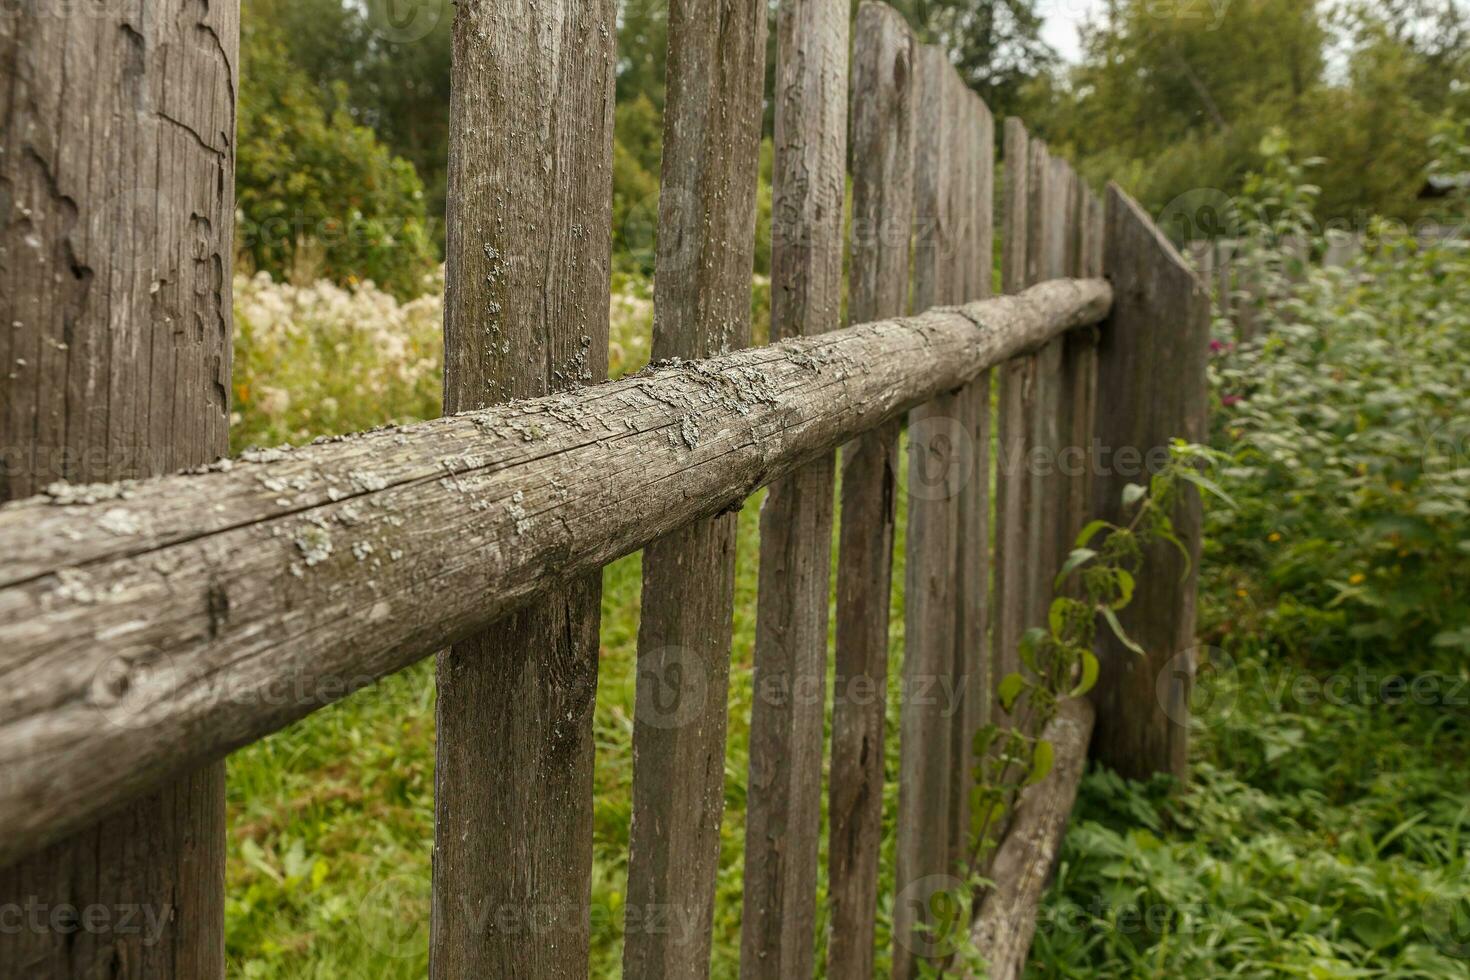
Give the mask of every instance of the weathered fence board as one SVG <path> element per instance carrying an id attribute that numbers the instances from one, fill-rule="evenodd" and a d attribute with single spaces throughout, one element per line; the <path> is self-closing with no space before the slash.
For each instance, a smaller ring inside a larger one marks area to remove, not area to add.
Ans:
<path id="1" fill-rule="evenodd" d="M 1162 463 L 1172 438 L 1200 441 L 1205 433 L 1208 299 L 1193 272 L 1137 205 L 1114 185 L 1108 195 L 1106 269 L 1117 290 L 1115 305 L 1100 342 L 1097 417 L 1099 444 L 1108 455 L 1096 479 L 1093 512 L 1098 517 L 1126 524 L 1121 496 L 1127 483 L 1147 484 L 1150 473 Z M 1187 764 L 1188 700 L 1194 671 L 1194 601 L 1200 541 L 1201 504 L 1192 487 L 1186 487 L 1174 519 L 1177 533 L 1191 555 L 1187 560 L 1170 544 L 1159 542 L 1145 552 L 1148 574 L 1141 576 L 1132 603 L 1118 615 L 1126 632 L 1147 651 L 1146 658 L 1131 652 L 1104 630 L 1098 649 L 1103 668 L 1093 698 L 1099 714 L 1092 749 L 1097 758 L 1126 776 L 1144 778 L 1159 771 L 1184 778 Z"/>
<path id="2" fill-rule="evenodd" d="M 1023 477 L 1027 448 L 1026 419 L 1036 368 L 1035 356 L 1015 357 L 998 369 L 996 516 L 992 642 L 992 672 L 997 679 L 1020 670 L 1019 642 L 1025 627 L 1025 572 L 1024 555 L 1029 484 Z M 1007 294 L 1021 293 L 1031 282 L 1026 266 L 1032 232 L 1029 222 L 1031 189 L 1030 137 L 1020 119 L 1007 118 L 1004 133 L 1005 168 L 1003 245 L 1003 288 Z M 1003 722 L 1003 713 L 992 698 L 992 714 Z"/>
<path id="3" fill-rule="evenodd" d="M 24 497 L 59 479 L 94 481 L 151 476 L 213 459 L 227 452 L 232 319 L 230 284 L 239 9 L 231 0 L 205 6 L 171 0 L 142 6 L 14 4 L 0 20 L 0 325 L 0 500 Z M 0 976 L 63 978 L 114 976 L 207 980 L 224 975 L 225 776 L 223 763 L 211 761 L 191 771 L 174 771 L 167 782 L 90 827 L 87 819 L 67 822 L 74 835 L 43 850 L 9 849 L 0 869 L 0 907 L 134 909 L 155 917 L 158 931 L 79 923 L 76 928 L 4 929 Z M 93 679 L 98 688 L 125 696 L 126 673 L 102 670 Z"/>
<path id="4" fill-rule="evenodd" d="M 727 698 L 736 553 L 736 513 L 706 509 L 698 522 L 664 525 L 672 533 L 651 542 L 644 552 L 634 743 L 633 817 L 630 832 L 628 909 L 674 909 L 697 925 L 685 941 L 668 930 L 629 929 L 625 938 L 624 971 L 628 976 L 694 977 L 707 975 L 722 812 Z M 756 187 L 766 47 L 766 4 L 761 0 L 673 0 L 669 13 L 670 36 L 656 268 L 653 357 L 701 358 L 749 345 Z M 723 432 L 700 419 L 695 405 L 689 404 L 680 426 L 669 434 L 673 455 L 693 456 L 704 441 L 718 441 Z"/>
<path id="5" fill-rule="evenodd" d="M 761 537 L 746 821 L 741 974 L 747 978 L 813 975 L 834 494 L 836 457 L 830 451 L 771 484 L 761 510 Z M 839 327 L 841 312 L 850 9 L 848 0 L 782 0 L 778 20 L 773 191 L 771 338 L 819 334 Z"/>
<path id="6" fill-rule="evenodd" d="M 485 1 L 458 4 L 453 30 L 445 337 L 445 411 L 455 413 L 517 398 L 545 395 L 607 378 L 614 44 L 606 28 L 616 15 L 612 0 Z M 477 634 L 459 640 L 438 658 L 431 975 L 446 980 L 471 976 L 564 977 L 587 971 L 592 831 L 593 712 L 596 693 L 601 580 L 591 569 Z M 556 167 L 527 166 L 540 159 L 556 159 Z"/>
<path id="7" fill-rule="evenodd" d="M 829 898 L 831 909 L 827 976 L 861 978 L 872 977 L 884 782 L 884 728 L 887 691 L 890 594 L 896 513 L 899 425 L 893 421 L 857 438 L 842 449 L 841 514 L 837 581 L 836 662 L 829 797 Z M 849 313 L 854 322 L 902 314 L 908 306 L 909 251 L 914 205 L 915 42 L 901 16 L 882 3 L 864 2 L 856 19 L 852 74 L 851 120 L 853 200 Z"/>
<path id="8" fill-rule="evenodd" d="M 943 702 L 931 695 L 938 683 L 952 677 L 957 623 L 957 569 L 959 537 L 959 491 L 969 453 L 961 441 L 962 428 L 959 391 L 954 388 L 910 412 L 908 427 L 908 521 L 905 574 L 905 645 L 900 723 L 900 764 L 895 877 L 899 898 L 894 907 L 893 977 L 908 978 L 918 970 L 916 952 L 924 947 L 917 931 L 928 915 L 923 903 L 904 897 L 925 878 L 946 872 L 949 852 L 948 816 L 950 725 Z M 913 302 L 918 310 L 946 301 L 952 293 L 958 272 L 957 210 L 950 184 L 962 175 L 950 134 L 959 115 L 958 80 L 942 48 L 922 45 L 917 52 L 916 188 Z"/>
<path id="9" fill-rule="evenodd" d="M 956 703 L 950 706 L 949 868 L 963 867 L 969 851 L 970 793 L 974 760 L 971 748 L 975 730 L 987 720 L 989 690 L 987 638 L 989 612 L 990 448 L 990 372 L 983 373 L 959 392 L 959 421 L 964 431 L 960 441 L 969 448 L 959 492 L 959 538 L 955 576 L 958 606 L 951 686 Z M 958 206 L 969 216 L 970 228 L 964 272 L 956 284 L 954 302 L 986 298 L 992 295 L 993 227 L 994 121 L 983 100 L 961 84 L 956 86 L 962 103 L 964 153 L 970 162 L 969 180 L 958 198 Z"/>

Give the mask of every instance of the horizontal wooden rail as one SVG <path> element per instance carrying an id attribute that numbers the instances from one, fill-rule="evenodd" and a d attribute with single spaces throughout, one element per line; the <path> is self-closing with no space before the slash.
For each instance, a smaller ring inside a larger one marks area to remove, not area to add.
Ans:
<path id="1" fill-rule="evenodd" d="M 631 378 L 578 391 L 282 450 L 255 452 L 190 473 L 130 484 L 66 487 L 0 509 L 0 732 L 0 866 L 85 824 L 175 772 L 249 743 L 498 619 L 556 584 L 596 569 L 693 520 L 737 506 L 750 492 L 816 456 L 1070 329 L 1099 322 L 1110 312 L 1113 290 L 1103 280 L 1057 280 L 1005 297 L 690 362 L 668 364 Z"/>

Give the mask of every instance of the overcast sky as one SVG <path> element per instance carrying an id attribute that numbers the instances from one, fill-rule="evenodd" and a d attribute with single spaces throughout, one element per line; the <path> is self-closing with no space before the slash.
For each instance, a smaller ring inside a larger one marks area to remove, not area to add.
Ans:
<path id="1" fill-rule="evenodd" d="M 1038 10 L 1045 18 L 1042 34 L 1043 39 L 1049 44 L 1067 61 L 1076 63 L 1080 55 L 1078 27 L 1089 15 L 1102 9 L 1102 0 L 1040 0 Z"/>

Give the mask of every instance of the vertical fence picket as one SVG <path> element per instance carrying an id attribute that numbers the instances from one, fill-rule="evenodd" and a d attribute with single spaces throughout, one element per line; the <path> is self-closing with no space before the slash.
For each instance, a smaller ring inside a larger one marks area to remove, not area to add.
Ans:
<path id="1" fill-rule="evenodd" d="M 811 976 L 813 970 L 835 468 L 831 452 L 770 485 L 762 510 L 754 676 L 755 695 L 751 722 L 740 974 L 745 978 Z M 778 14 L 773 195 L 771 340 L 822 333 L 840 326 L 847 129 L 847 95 L 850 9 L 847 0 L 783 0 Z"/>
<path id="2" fill-rule="evenodd" d="M 956 583 L 958 618 L 951 690 L 952 707 L 950 759 L 949 868 L 963 867 L 968 856 L 973 755 L 971 749 L 974 731 L 988 720 L 989 664 L 986 642 L 989 623 L 990 505 L 990 372 L 984 373 L 960 392 L 960 421 L 964 428 L 963 442 L 970 447 L 967 467 L 961 479 Z M 992 296 L 994 143 L 994 120 L 985 102 L 962 84 L 956 85 L 963 104 L 962 129 L 969 178 L 958 203 L 969 220 L 963 275 L 953 297 L 953 302 L 968 302 Z"/>
<path id="3" fill-rule="evenodd" d="M 1097 419 L 1098 439 L 1115 463 L 1098 474 L 1093 510 L 1099 518 L 1126 523 L 1121 497 L 1127 483 L 1147 483 L 1148 472 L 1160 466 L 1172 438 L 1199 441 L 1205 433 L 1208 299 L 1193 272 L 1138 205 L 1114 185 L 1108 193 L 1106 270 L 1114 285 L 1114 308 L 1100 338 Z M 1186 487 L 1173 521 L 1189 557 L 1163 541 L 1146 551 L 1147 574 L 1140 577 L 1132 603 L 1118 615 L 1126 632 L 1148 653 L 1142 657 L 1128 650 L 1106 630 L 1100 638 L 1101 677 L 1093 693 L 1098 722 L 1092 746 L 1094 756 L 1129 778 L 1144 778 L 1161 771 L 1183 779 L 1186 773 L 1189 699 L 1195 664 L 1194 636 L 1195 584 L 1199 563 L 1201 504 L 1193 488 Z"/>
<path id="4" fill-rule="evenodd" d="M 930 952 L 928 939 L 915 928 L 928 919 L 930 893 L 941 886 L 949 852 L 948 815 L 950 724 L 940 700 L 933 696 L 936 686 L 952 676 L 957 621 L 955 577 L 959 527 L 959 484 L 965 468 L 959 393 L 953 391 L 909 412 L 908 491 L 905 586 L 905 631 L 900 742 L 900 777 L 896 851 L 893 977 L 914 977 L 918 959 Z M 945 129 L 954 103 L 951 94 L 954 74 L 942 48 L 919 47 L 915 161 L 916 181 L 914 271 L 914 308 L 921 311 L 944 301 L 951 295 L 953 228 L 947 225 L 949 184 L 956 171 Z"/>
<path id="5" fill-rule="evenodd" d="M 1028 408 L 1026 451 L 1023 464 L 1028 485 L 1025 525 L 1027 533 L 1024 566 L 1026 596 L 1023 629 L 1044 625 L 1051 596 L 1053 558 L 1059 547 L 1060 482 L 1057 477 L 1056 464 L 1061 446 L 1060 411 L 1063 355 L 1068 340 L 1060 336 L 1047 343 L 1036 356 L 1036 365 Z M 1064 276 L 1067 251 L 1065 229 L 1067 173 L 1063 162 L 1051 156 L 1044 141 L 1032 140 L 1030 147 L 1028 270 L 1033 283 Z"/>
<path id="6" fill-rule="evenodd" d="M 894 421 L 861 436 L 842 449 L 841 513 L 837 582 L 836 667 L 829 797 L 829 899 L 832 907 L 827 976 L 862 979 L 873 975 L 878 873 L 881 847 L 890 588 L 896 511 L 899 423 Z M 853 172 L 849 320 L 858 323 L 904 314 L 908 304 L 909 252 L 914 203 L 915 43 L 901 16 L 883 3 L 864 2 L 856 19 L 852 72 L 851 129 Z"/>
<path id="7" fill-rule="evenodd" d="M 644 549 L 634 739 L 633 812 L 630 833 L 627 908 L 665 910 L 695 924 L 691 931 L 626 929 L 623 966 L 626 976 L 693 977 L 708 975 L 723 793 L 727 699 L 733 611 L 737 514 L 724 514 L 680 529 Z M 654 359 L 699 358 L 748 345 L 759 145 L 766 44 L 765 0 L 672 0 L 669 12 L 669 49 L 655 287 Z"/>
<path id="8" fill-rule="evenodd" d="M 83 483 L 145 478 L 209 462 L 228 453 L 232 342 L 231 279 L 239 3 L 231 0 L 205 5 L 166 0 L 145 5 L 16 5 L 0 14 L 0 102 L 0 324 L 0 502 L 29 496 L 56 480 Z M 5 928 L 0 943 L 0 977 L 90 978 L 119 976 L 205 980 L 224 976 L 225 764 L 212 760 L 117 808 L 103 820 L 0 869 L 0 907 L 130 911 L 157 923 L 159 930 L 99 928 L 87 917 L 74 928 Z M 141 707 L 129 677 L 162 674 L 169 658 L 142 649 L 114 659 L 92 679 L 93 694 Z M 96 725 L 130 724 L 99 701 Z M 206 595 L 211 605 L 228 593 L 212 583 Z"/>
<path id="9" fill-rule="evenodd" d="M 1036 368 L 1035 355 L 1014 358 L 998 369 L 996 520 L 992 641 L 992 670 L 997 680 L 1020 670 L 1019 643 L 1025 624 L 1024 553 L 1029 486 L 1025 474 L 1027 404 Z M 1026 268 L 1032 230 L 1029 223 L 1031 139 L 1020 119 L 1007 118 L 1004 133 L 1005 179 L 1003 241 L 1003 289 L 1010 294 L 1019 293 L 1031 282 Z"/>
<path id="10" fill-rule="evenodd" d="M 1059 526 L 1055 562 L 1062 563 L 1070 551 L 1076 534 L 1089 518 L 1092 505 L 1091 484 L 1093 468 L 1092 443 L 1095 410 L 1097 363 L 1096 347 L 1098 335 L 1094 328 L 1083 328 L 1065 336 L 1059 401 L 1060 449 L 1056 462 L 1058 478 L 1061 482 L 1061 505 L 1058 512 Z M 1100 274 L 1093 267 L 1092 245 L 1096 238 L 1094 210 L 1091 205 L 1092 192 L 1069 167 L 1066 212 L 1068 257 L 1064 275 L 1080 278 Z"/>
<path id="11" fill-rule="evenodd" d="M 452 413 L 514 398 L 541 395 L 607 377 L 613 94 L 613 0 L 460 3 L 453 28 L 445 342 L 445 412 Z M 446 980 L 472 976 L 562 977 L 586 973 L 592 848 L 593 712 L 597 681 L 600 574 L 591 574 L 441 654 L 437 666 L 436 814 L 430 974 Z"/>

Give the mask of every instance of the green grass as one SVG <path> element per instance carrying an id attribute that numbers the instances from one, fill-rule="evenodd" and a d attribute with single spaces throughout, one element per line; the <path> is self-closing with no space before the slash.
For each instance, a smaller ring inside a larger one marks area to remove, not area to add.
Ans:
<path id="1" fill-rule="evenodd" d="M 1310 679 L 1334 675 L 1277 658 L 1240 660 L 1232 670 L 1207 672 L 1197 721 L 1193 788 L 1181 797 L 1162 785 L 1129 785 L 1106 771 L 1089 774 L 1034 952 L 1029 976 L 1464 976 L 1468 961 L 1448 955 L 1425 925 L 1439 892 L 1463 882 L 1470 845 L 1470 792 L 1462 765 L 1470 750 L 1470 691 L 1463 667 L 1445 663 L 1439 704 L 1390 705 L 1350 684 L 1349 697 L 1313 698 Z M 427 906 L 432 838 L 433 665 L 423 662 L 234 755 L 230 762 L 231 840 L 228 939 L 232 973 L 252 978 L 422 977 L 427 964 Z M 632 709 L 641 568 L 636 554 L 605 571 L 600 681 L 596 715 L 593 976 L 619 975 L 632 771 Z M 737 975 L 759 496 L 741 514 L 722 847 L 714 941 L 714 977 Z M 892 824 L 896 801 L 897 709 L 890 703 L 885 862 L 880 932 L 886 943 L 891 898 Z M 896 589 L 892 649 L 896 668 L 902 645 L 902 598 Z"/>
<path id="2" fill-rule="evenodd" d="M 229 767 L 230 835 L 228 946 L 232 974 L 269 978 L 423 977 L 427 967 L 427 918 L 433 825 L 434 699 L 432 663 L 425 662 L 387 679 L 231 756 Z M 632 723 L 641 572 L 637 553 L 605 569 L 599 686 L 594 725 L 596 748 L 594 832 L 592 975 L 617 976 L 620 970 L 632 771 Z M 746 504 L 740 518 L 721 855 L 713 945 L 714 977 L 736 977 L 738 970 L 742 864 L 758 555 L 759 493 Z M 890 704 L 886 819 L 890 826 L 896 809 L 897 705 Z M 896 665 L 902 646 L 902 595 L 895 587 L 891 647 Z M 899 539 L 895 581 L 902 582 L 902 543 Z M 892 893 L 890 871 L 885 870 L 885 894 Z M 891 870 L 891 834 L 885 866 Z M 886 940 L 887 903 L 881 913 Z"/>

